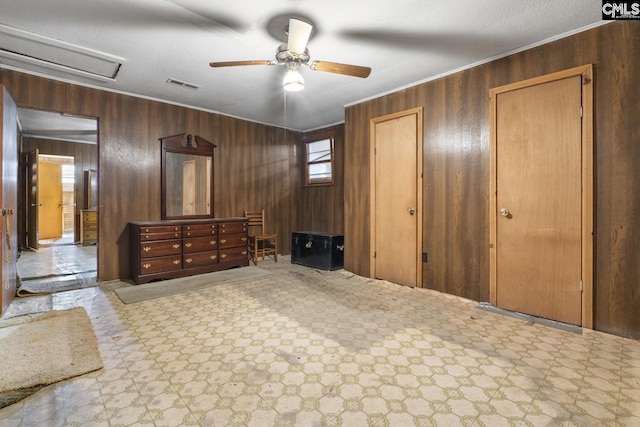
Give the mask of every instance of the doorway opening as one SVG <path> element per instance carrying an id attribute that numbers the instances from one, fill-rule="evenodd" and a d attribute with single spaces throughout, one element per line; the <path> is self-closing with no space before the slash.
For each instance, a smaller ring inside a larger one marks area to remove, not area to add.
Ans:
<path id="1" fill-rule="evenodd" d="M 39 154 L 40 169 L 39 182 L 41 198 L 40 209 L 38 218 L 39 224 L 38 245 L 44 247 L 58 245 L 67 245 L 75 243 L 75 168 L 74 157 L 65 156 L 47 155 Z M 41 203 L 46 200 L 46 203 Z"/>
<path id="2" fill-rule="evenodd" d="M 97 238 L 98 216 L 97 191 L 99 187 L 97 169 L 98 119 L 64 113 L 18 108 L 19 151 L 22 165 L 18 173 L 19 201 L 18 232 L 20 255 L 17 263 L 18 275 L 18 296 L 44 294 L 95 286 L 97 279 L 98 242 Z M 92 220 L 90 224 L 87 220 L 90 214 Z"/>

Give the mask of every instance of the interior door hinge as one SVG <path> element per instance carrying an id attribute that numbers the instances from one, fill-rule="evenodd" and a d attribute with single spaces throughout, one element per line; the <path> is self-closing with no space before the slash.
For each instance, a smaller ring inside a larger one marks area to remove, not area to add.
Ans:
<path id="1" fill-rule="evenodd" d="M 584 281 L 580 280 L 580 292 L 583 292 L 583 282 Z"/>
<path id="2" fill-rule="evenodd" d="M 581 105 L 580 110 L 580 117 L 583 118 L 583 108 Z"/>

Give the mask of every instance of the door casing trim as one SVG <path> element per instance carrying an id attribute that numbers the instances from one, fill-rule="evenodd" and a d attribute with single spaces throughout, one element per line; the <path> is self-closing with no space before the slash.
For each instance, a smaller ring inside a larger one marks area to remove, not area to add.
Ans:
<path id="1" fill-rule="evenodd" d="M 581 76 L 582 80 L 582 180 L 582 272 L 582 328 L 593 329 L 593 285 L 594 270 L 593 266 L 594 252 L 594 182 L 593 123 L 593 68 L 592 63 L 582 66 L 490 89 L 490 239 L 490 302 L 495 306 L 497 302 L 497 279 L 496 275 L 497 261 L 496 247 L 497 235 L 497 171 L 496 167 L 497 135 L 497 95 L 503 93 L 527 87 L 572 77 Z"/>
<path id="2" fill-rule="evenodd" d="M 376 203 L 376 167 L 375 156 L 376 136 L 375 127 L 379 123 L 394 119 L 411 115 L 416 115 L 416 161 L 416 203 L 417 229 L 416 286 L 419 288 L 423 287 L 422 272 L 422 249 L 423 239 L 422 235 L 423 225 L 423 178 L 423 107 L 417 107 L 412 109 L 370 119 L 370 229 L 370 277 L 375 279 L 376 273 L 376 259 L 375 255 L 376 245 L 376 238 L 375 227 L 376 213 L 375 209 Z"/>

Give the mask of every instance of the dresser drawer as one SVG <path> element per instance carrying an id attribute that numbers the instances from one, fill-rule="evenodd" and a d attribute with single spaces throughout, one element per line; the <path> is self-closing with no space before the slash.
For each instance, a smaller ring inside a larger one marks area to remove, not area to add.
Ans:
<path id="1" fill-rule="evenodd" d="M 220 262 L 222 263 L 236 261 L 244 261 L 248 260 L 248 250 L 246 246 L 245 247 L 241 247 L 226 249 L 220 249 L 219 254 Z"/>
<path id="2" fill-rule="evenodd" d="M 183 237 L 211 236 L 217 234 L 217 229 L 216 224 L 196 224 L 192 225 L 183 225 L 182 229 Z"/>
<path id="3" fill-rule="evenodd" d="M 183 259 L 183 264 L 184 268 L 189 268 L 196 267 L 205 266 L 218 263 L 218 251 L 210 251 L 206 252 L 191 253 L 184 254 Z"/>
<path id="4" fill-rule="evenodd" d="M 219 234 L 246 233 L 247 231 L 247 222 L 233 222 L 229 223 L 219 223 Z"/>
<path id="5" fill-rule="evenodd" d="M 147 242 L 143 242 L 140 246 L 140 258 L 150 258 L 162 256 L 173 255 L 180 255 L 182 251 L 181 250 L 182 245 L 180 239 L 176 239 L 172 240 L 166 240 Z"/>
<path id="6" fill-rule="evenodd" d="M 141 275 L 157 273 L 169 271 L 180 270 L 182 267 L 182 260 L 180 255 L 171 256 L 152 258 L 148 258 L 140 261 L 140 271 Z"/>
<path id="7" fill-rule="evenodd" d="M 143 234 L 166 233 L 170 233 L 181 232 L 183 226 L 179 225 L 163 225 L 159 226 L 153 225 L 155 226 L 140 226 L 140 233 Z"/>
<path id="8" fill-rule="evenodd" d="M 218 236 L 209 236 L 207 237 L 199 237 L 183 238 L 184 250 L 185 253 L 189 253 L 207 251 L 214 250 L 218 248 Z"/>
<path id="9" fill-rule="evenodd" d="M 97 220 L 97 212 L 93 211 L 84 211 L 83 209 L 82 213 L 82 217 L 83 221 L 90 222 L 94 222 L 94 224 Z"/>
<path id="10" fill-rule="evenodd" d="M 246 234 L 232 234 L 228 235 L 223 235 L 219 237 L 219 249 L 226 248 L 236 247 L 243 246 L 245 249 L 248 243 L 248 238 Z"/>
<path id="11" fill-rule="evenodd" d="M 140 240 L 141 242 L 157 240 L 178 239 L 182 237 L 181 229 L 177 231 L 172 231 L 152 233 L 140 233 Z"/>
<path id="12" fill-rule="evenodd" d="M 93 241 L 97 240 L 97 230 L 93 229 L 95 230 L 83 230 L 82 237 L 82 241 L 85 242 Z"/>

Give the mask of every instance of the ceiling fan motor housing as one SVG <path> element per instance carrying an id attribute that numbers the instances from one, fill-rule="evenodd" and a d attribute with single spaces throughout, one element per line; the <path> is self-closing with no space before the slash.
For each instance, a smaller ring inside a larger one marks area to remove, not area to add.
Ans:
<path id="1" fill-rule="evenodd" d="M 277 48 L 276 53 L 276 59 L 279 64 L 288 64 L 292 62 L 296 62 L 300 64 L 307 64 L 310 58 L 309 52 L 306 48 L 302 54 L 296 54 L 290 51 L 287 44 L 282 44 Z"/>

